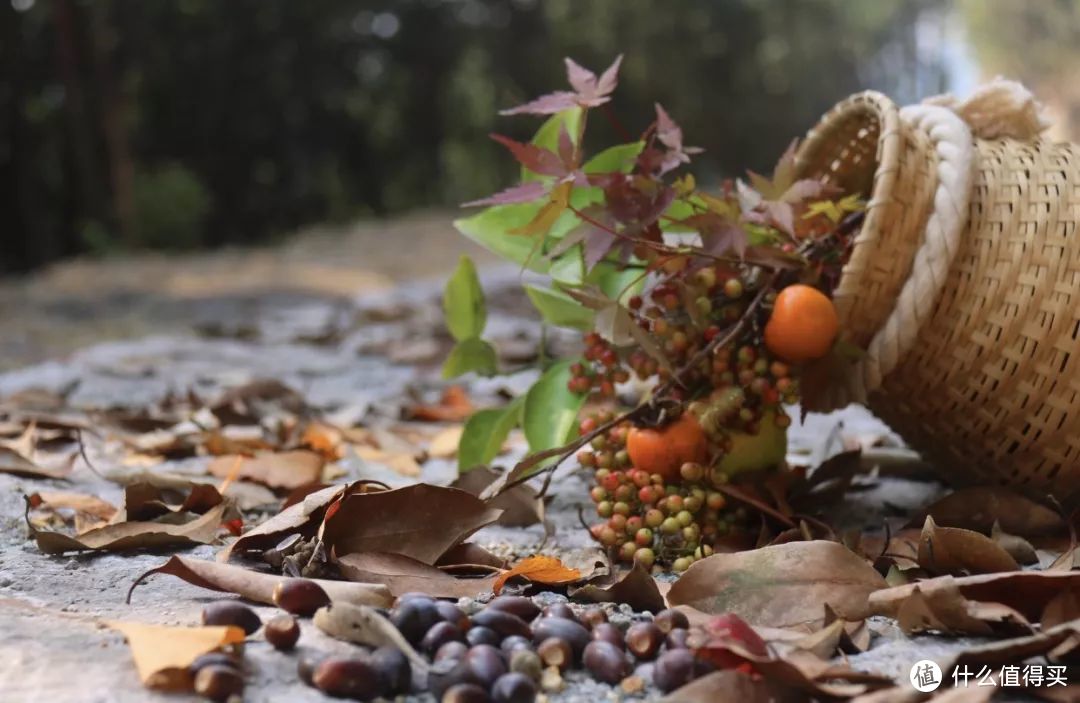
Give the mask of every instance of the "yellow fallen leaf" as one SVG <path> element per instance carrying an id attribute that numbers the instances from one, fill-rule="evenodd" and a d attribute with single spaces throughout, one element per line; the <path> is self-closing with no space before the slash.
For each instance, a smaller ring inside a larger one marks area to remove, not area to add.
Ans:
<path id="1" fill-rule="evenodd" d="M 31 508 L 69 509 L 85 513 L 103 520 L 109 520 L 118 512 L 116 507 L 100 498 L 92 495 L 70 492 L 58 492 L 43 491 L 32 494 L 29 498 Z"/>
<path id="2" fill-rule="evenodd" d="M 123 634 L 127 639 L 140 678 L 145 687 L 168 690 L 191 690 L 192 679 L 188 668 L 197 657 L 226 645 L 243 642 L 246 635 L 242 629 L 234 626 L 212 627 L 182 627 L 157 625 L 137 622 L 109 621 L 107 625 Z"/>
<path id="3" fill-rule="evenodd" d="M 534 583 L 545 585 L 559 585 L 576 582 L 582 577 L 580 571 L 566 566 L 556 557 L 536 555 L 526 558 L 510 569 L 502 573 L 495 581 L 492 588 L 495 595 L 500 593 L 507 580 L 515 576 L 520 576 Z"/>
<path id="4" fill-rule="evenodd" d="M 440 458 L 453 458 L 456 454 L 459 443 L 464 430 L 464 425 L 457 425 L 440 430 L 431 440 L 428 450 L 428 454 L 433 457 Z"/>

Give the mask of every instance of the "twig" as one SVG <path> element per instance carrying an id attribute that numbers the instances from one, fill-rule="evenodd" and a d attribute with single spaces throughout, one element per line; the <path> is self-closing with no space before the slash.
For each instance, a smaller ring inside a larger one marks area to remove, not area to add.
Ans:
<path id="1" fill-rule="evenodd" d="M 717 491 L 746 504 L 752 507 L 762 513 L 770 516 L 779 521 L 789 528 L 797 528 L 796 523 L 788 517 L 774 508 L 759 500 L 728 484 L 723 484 L 717 483 L 714 487 Z"/>

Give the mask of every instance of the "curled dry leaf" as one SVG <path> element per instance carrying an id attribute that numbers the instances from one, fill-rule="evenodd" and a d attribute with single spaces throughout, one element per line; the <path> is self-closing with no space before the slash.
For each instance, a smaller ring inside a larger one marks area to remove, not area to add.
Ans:
<path id="1" fill-rule="evenodd" d="M 133 591 L 140 583 L 153 574 L 169 574 L 199 587 L 222 592 L 232 593 L 251 601 L 273 605 L 273 591 L 279 583 L 293 579 L 279 575 L 255 572 L 238 566 L 178 556 L 172 556 L 167 562 L 140 575 L 129 588 L 126 602 L 130 602 Z M 311 579 L 323 588 L 333 602 L 386 607 L 393 603 L 393 596 L 387 588 L 381 584 Z"/>
<path id="2" fill-rule="evenodd" d="M 213 542 L 230 506 L 226 503 L 222 503 L 196 519 L 180 525 L 155 522 L 127 522 L 109 525 L 87 531 L 76 538 L 57 532 L 30 529 L 39 549 L 48 554 L 90 550 L 113 551 L 148 548 L 181 547 Z"/>
<path id="3" fill-rule="evenodd" d="M 390 646 L 398 649 L 409 659 L 414 671 L 423 674 L 430 670 L 431 666 L 405 639 L 397 628 L 377 611 L 368 606 L 343 603 L 332 603 L 331 605 L 320 609 L 314 615 L 313 622 L 317 627 L 330 636 L 340 640 L 362 644 L 372 647 Z"/>
<path id="4" fill-rule="evenodd" d="M 329 506 L 346 493 L 376 488 L 363 482 L 335 485 L 311 493 L 240 537 L 218 556 L 220 560 L 227 561 L 233 553 L 261 552 L 275 546 L 288 535 L 299 533 L 309 537 L 315 534 Z"/>
<path id="5" fill-rule="evenodd" d="M 438 568 L 398 554 L 369 552 L 345 555 L 337 560 L 341 573 L 351 581 L 384 584 L 395 597 L 411 592 L 418 592 L 441 598 L 474 598 L 482 594 L 491 592 L 496 576 L 474 579 L 456 578 Z"/>
<path id="6" fill-rule="evenodd" d="M 579 588 L 571 589 L 569 595 L 574 599 L 589 602 L 610 602 L 627 604 L 636 611 L 658 612 L 667 606 L 656 581 L 640 563 L 635 562 L 633 567 L 615 576 L 604 576 Z"/>
<path id="7" fill-rule="evenodd" d="M 183 489 L 178 490 L 159 487 L 148 483 L 141 482 L 127 485 L 125 489 L 124 509 L 117 513 L 115 522 L 122 520 L 137 521 L 152 520 L 168 513 L 177 513 L 186 512 L 203 514 L 223 502 L 223 497 L 214 486 L 207 484 L 190 484 L 187 490 Z"/>
<path id="8" fill-rule="evenodd" d="M 117 508 L 103 499 L 91 495 L 78 493 L 41 491 L 30 495 L 28 499 L 33 509 L 46 508 L 54 510 L 63 509 L 68 509 L 87 514 L 99 519 L 109 521 L 117 512 Z"/>
<path id="9" fill-rule="evenodd" d="M 1000 523 L 1001 528 L 1008 533 L 1024 537 L 1047 536 L 1063 532 L 1066 528 L 1059 513 L 1054 509 L 1003 486 L 987 486 L 961 489 L 942 498 L 927 508 L 925 512 L 913 518 L 908 524 L 913 527 L 920 527 L 929 515 L 938 525 L 967 529 L 986 534 L 990 532 L 995 522 Z"/>
<path id="10" fill-rule="evenodd" d="M 995 522 L 991 531 L 991 539 L 1000 546 L 1018 563 L 1024 565 L 1038 564 L 1039 559 L 1034 546 L 1026 539 L 1017 535 L 1010 534 L 1002 529 L 999 522 Z"/>
<path id="11" fill-rule="evenodd" d="M 237 478 L 257 482 L 278 490 L 291 490 L 320 480 L 325 460 L 323 455 L 303 449 L 283 452 L 260 452 L 251 457 L 234 454 L 219 456 L 212 460 L 208 467 L 208 472 L 213 476 L 224 479 L 230 476 L 239 462 L 239 469 L 236 473 Z"/>
<path id="12" fill-rule="evenodd" d="M 939 527 L 931 516 L 927 516 L 919 541 L 918 559 L 920 566 L 935 574 L 988 573 L 1015 571 L 1020 568 L 1016 561 L 996 542 L 982 534 L 961 528 Z"/>
<path id="13" fill-rule="evenodd" d="M 526 484 L 520 484 L 487 501 L 488 506 L 504 511 L 496 523 L 510 527 L 525 527 L 541 522 L 544 512 L 544 504 L 534 489 Z M 460 475 L 451 485 L 479 497 L 486 488 L 499 479 L 502 474 L 487 467 L 482 466 L 470 470 Z"/>
<path id="14" fill-rule="evenodd" d="M 462 422 L 472 414 L 474 408 L 472 403 L 462 386 L 449 386 L 443 392 L 438 404 L 419 404 L 412 407 L 407 414 L 413 419 L 427 421 Z"/>
<path id="15" fill-rule="evenodd" d="M 1063 590 L 1049 600 L 1044 608 L 1040 617 L 1040 624 L 1044 629 L 1054 627 L 1063 623 L 1080 618 L 1080 587 L 1072 587 Z"/>
<path id="16" fill-rule="evenodd" d="M 135 622 L 110 621 L 105 624 L 122 633 L 127 640 L 142 683 L 149 688 L 177 691 L 191 690 L 193 682 L 189 667 L 198 656 L 227 645 L 243 642 L 246 636 L 241 628 L 233 626 L 217 627 L 182 627 L 157 625 Z"/>
<path id="17" fill-rule="evenodd" d="M 501 573 L 492 586 L 493 592 L 498 595 L 507 581 L 513 577 L 522 577 L 535 584 L 548 585 L 564 585 L 577 582 L 581 579 L 581 572 L 577 569 L 567 567 L 556 557 L 540 555 L 534 555 L 524 559 L 510 569 Z"/>
<path id="18" fill-rule="evenodd" d="M 902 605 L 918 590 L 926 597 L 939 590 L 956 589 L 960 596 L 970 601 L 1001 604 L 1014 610 L 1031 623 L 1039 620 L 1047 604 L 1063 590 L 1080 588 L 1080 572 L 1066 571 L 1034 571 L 1030 570 L 959 577 L 944 576 L 876 591 L 869 597 L 870 609 L 874 614 L 896 617 Z"/>
<path id="19" fill-rule="evenodd" d="M 47 479 L 66 480 L 72 470 L 75 457 L 74 453 L 67 458 L 64 464 L 56 468 L 43 466 L 38 463 L 27 458 L 17 451 L 8 447 L 0 446 L 0 473 L 5 473 L 24 478 L 37 479 L 35 478 Z"/>
<path id="20" fill-rule="evenodd" d="M 353 493 L 346 495 L 327 511 L 320 532 L 321 540 L 338 555 L 369 552 L 384 552 L 404 555 L 427 564 L 433 564 L 450 548 L 462 542 L 479 529 L 496 521 L 501 514 L 500 510 L 490 508 L 477 498 L 461 490 L 424 484 L 415 484 L 402 488 L 372 493 Z"/>
<path id="21" fill-rule="evenodd" d="M 925 592 L 916 586 L 909 597 L 901 603 L 896 614 L 896 620 L 903 631 L 908 634 L 932 631 L 956 635 L 999 636 L 1031 633 L 1032 628 L 1026 617 L 1012 608 L 1001 603 L 975 601 L 964 598 L 953 584 L 946 582 Z"/>
<path id="22" fill-rule="evenodd" d="M 887 586 L 885 580 L 865 560 L 838 543 L 822 541 L 811 541 L 785 544 L 737 553 L 714 555 L 694 563 L 672 587 L 667 595 L 670 605 L 688 605 L 707 613 L 734 613 L 754 625 L 788 627 L 822 622 L 826 603 L 841 618 L 852 621 L 864 619 L 869 613 L 868 598 L 871 593 Z"/>

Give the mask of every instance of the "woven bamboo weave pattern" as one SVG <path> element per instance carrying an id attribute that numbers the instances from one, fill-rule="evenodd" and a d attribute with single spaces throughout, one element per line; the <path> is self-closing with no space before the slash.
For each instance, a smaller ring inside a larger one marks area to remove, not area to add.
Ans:
<path id="1" fill-rule="evenodd" d="M 869 402 L 872 409 L 945 470 L 967 471 L 984 481 L 1025 485 L 1052 492 L 1064 501 L 1080 492 L 1080 304 L 1080 153 L 1075 145 L 1011 140 L 977 141 L 975 177 L 968 225 L 932 318 L 922 326 L 917 343 Z"/>
<path id="2" fill-rule="evenodd" d="M 927 135 L 903 123 L 896 105 L 883 95 L 868 91 L 851 97 L 838 105 L 808 134 L 797 155 L 797 170 L 801 176 L 821 177 L 846 193 L 858 193 L 867 198 L 867 214 L 840 283 L 833 295 L 843 330 L 851 341 L 865 348 L 888 315 L 907 276 L 932 204 L 937 157 Z"/>

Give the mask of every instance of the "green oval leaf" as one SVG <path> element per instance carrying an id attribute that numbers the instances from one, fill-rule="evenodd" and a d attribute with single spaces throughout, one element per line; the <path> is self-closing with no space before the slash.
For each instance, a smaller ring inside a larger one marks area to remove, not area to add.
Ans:
<path id="1" fill-rule="evenodd" d="M 475 336 L 458 342 L 451 351 L 443 365 L 442 374 L 444 379 L 454 378 L 470 371 L 486 376 L 494 375 L 497 371 L 497 355 L 495 349 L 487 342 Z"/>
<path id="2" fill-rule="evenodd" d="M 571 376 L 570 369 L 571 361 L 567 360 L 557 363 L 548 369 L 526 394 L 522 424 L 531 451 L 535 452 L 562 446 L 575 436 L 577 429 L 577 415 L 585 400 L 585 395 L 572 393 L 567 386 Z"/>
<path id="3" fill-rule="evenodd" d="M 473 414 L 466 423 L 458 447 L 458 468 L 460 474 L 478 466 L 487 465 L 497 456 L 509 433 L 520 422 L 524 396 L 520 396 L 505 407 L 481 410 Z"/>
<path id="4" fill-rule="evenodd" d="M 447 326 L 452 336 L 459 341 L 481 336 L 486 323 L 486 307 L 483 292 L 472 260 L 467 256 L 462 256 L 456 269 L 446 285 L 443 298 L 443 306 Z"/>
<path id="5" fill-rule="evenodd" d="M 557 290 L 526 285 L 525 290 L 531 301 L 546 322 L 556 326 L 582 330 L 587 330 L 591 328 L 594 316 L 593 312 L 565 293 Z"/>

